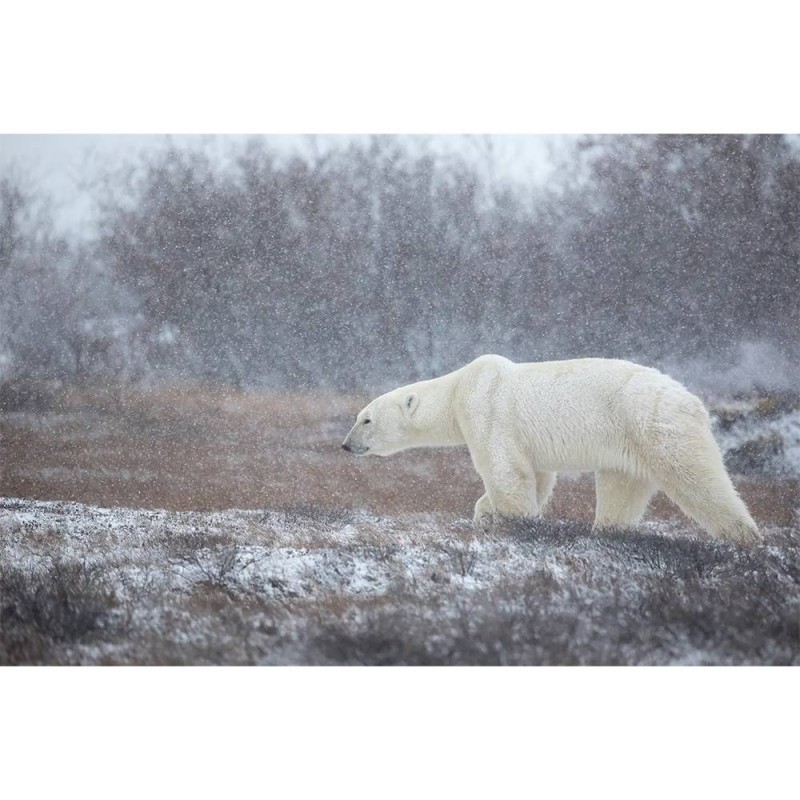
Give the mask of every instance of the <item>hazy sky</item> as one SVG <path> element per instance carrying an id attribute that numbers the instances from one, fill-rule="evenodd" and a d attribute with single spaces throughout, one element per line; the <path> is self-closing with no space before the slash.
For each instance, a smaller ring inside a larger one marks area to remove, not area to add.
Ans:
<path id="1" fill-rule="evenodd" d="M 91 221 L 92 205 L 85 185 L 101 171 L 135 158 L 141 152 L 164 145 L 168 138 L 164 135 L 38 135 L 0 135 L 0 174 L 14 168 L 33 178 L 36 187 L 52 197 L 56 221 L 61 229 L 79 234 Z M 439 135 L 423 137 L 436 151 L 457 152 L 472 158 L 482 166 L 489 163 L 489 152 L 497 175 L 528 183 L 541 183 L 549 173 L 549 150 L 564 145 L 565 137 L 550 135 L 513 135 L 468 136 Z M 219 136 L 174 135 L 169 138 L 180 145 L 205 147 L 222 157 L 231 145 L 249 137 L 239 134 Z M 306 150 L 312 145 L 308 136 L 275 135 L 266 137 L 276 148 L 285 151 Z M 339 136 L 319 136 L 319 146 L 335 146 L 353 137 Z"/>

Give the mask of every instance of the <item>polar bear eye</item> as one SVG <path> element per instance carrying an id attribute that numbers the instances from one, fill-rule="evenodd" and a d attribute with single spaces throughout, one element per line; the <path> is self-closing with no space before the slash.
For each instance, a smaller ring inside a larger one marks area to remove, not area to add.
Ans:
<path id="1" fill-rule="evenodd" d="M 364 426 L 365 425 L 370 423 L 371 421 L 370 419 L 366 419 L 364 420 L 363 421 Z"/>

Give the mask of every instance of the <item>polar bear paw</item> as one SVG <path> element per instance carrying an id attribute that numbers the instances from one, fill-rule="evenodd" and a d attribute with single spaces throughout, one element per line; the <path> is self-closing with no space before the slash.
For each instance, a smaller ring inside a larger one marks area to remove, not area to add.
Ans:
<path id="1" fill-rule="evenodd" d="M 488 532 L 493 529 L 494 519 L 493 507 L 488 497 L 485 493 L 475 504 L 473 519 L 473 524 L 476 529 L 483 532 Z"/>

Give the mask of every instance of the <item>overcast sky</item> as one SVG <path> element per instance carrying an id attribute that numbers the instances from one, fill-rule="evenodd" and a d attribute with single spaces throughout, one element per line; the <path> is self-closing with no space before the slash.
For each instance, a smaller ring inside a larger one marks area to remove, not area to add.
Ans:
<path id="1" fill-rule="evenodd" d="M 142 152 L 164 145 L 167 137 L 163 135 L 0 135 L 0 174 L 14 168 L 34 180 L 35 186 L 53 198 L 56 223 L 66 232 L 80 233 L 91 221 L 92 205 L 84 185 L 101 171 L 135 158 Z M 515 135 L 492 135 L 487 137 L 442 135 L 424 137 L 437 151 L 462 153 L 482 165 L 488 163 L 489 150 L 498 175 L 531 184 L 542 183 L 549 173 L 549 151 L 564 145 L 565 137 L 550 135 Z M 200 136 L 181 135 L 171 136 L 172 141 L 184 146 L 202 146 L 221 156 L 232 145 L 249 137 L 238 135 Z M 310 148 L 310 140 L 305 136 L 276 135 L 266 137 L 277 149 L 287 152 Z M 335 136 L 320 136 L 321 146 L 335 146 L 353 137 Z"/>

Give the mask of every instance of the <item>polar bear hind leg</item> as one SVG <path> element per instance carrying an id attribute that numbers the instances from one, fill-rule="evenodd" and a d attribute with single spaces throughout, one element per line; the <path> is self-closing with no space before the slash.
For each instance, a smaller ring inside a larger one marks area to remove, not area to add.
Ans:
<path id="1" fill-rule="evenodd" d="M 723 539 L 739 544 L 750 545 L 760 543 L 761 537 L 757 527 L 727 474 L 706 476 L 704 480 L 673 480 L 664 482 L 663 489 L 667 496 L 679 506 L 681 510 L 696 521 L 715 537 Z"/>
<path id="2" fill-rule="evenodd" d="M 667 458 L 663 452 L 657 455 L 649 466 L 655 480 L 668 497 L 680 507 L 682 511 L 699 523 L 713 536 L 739 544 L 752 545 L 761 541 L 761 536 L 756 525 L 738 494 L 726 470 L 718 447 L 710 430 L 705 430 L 689 437 L 682 448 L 671 448 Z"/>
<path id="3" fill-rule="evenodd" d="M 595 529 L 611 527 L 625 527 L 637 524 L 644 514 L 656 487 L 647 479 L 616 471 L 598 471 L 596 475 L 596 513 L 594 525 Z"/>
<path id="4" fill-rule="evenodd" d="M 635 459 L 637 469 L 634 474 L 646 476 L 688 515 L 706 529 L 712 536 L 741 544 L 753 544 L 760 541 L 760 534 L 745 505 L 737 493 L 725 468 L 721 453 L 712 433 L 709 416 L 702 402 L 677 383 L 662 377 L 657 385 L 649 386 L 646 376 L 632 380 L 623 402 L 627 415 L 630 449 Z"/>

